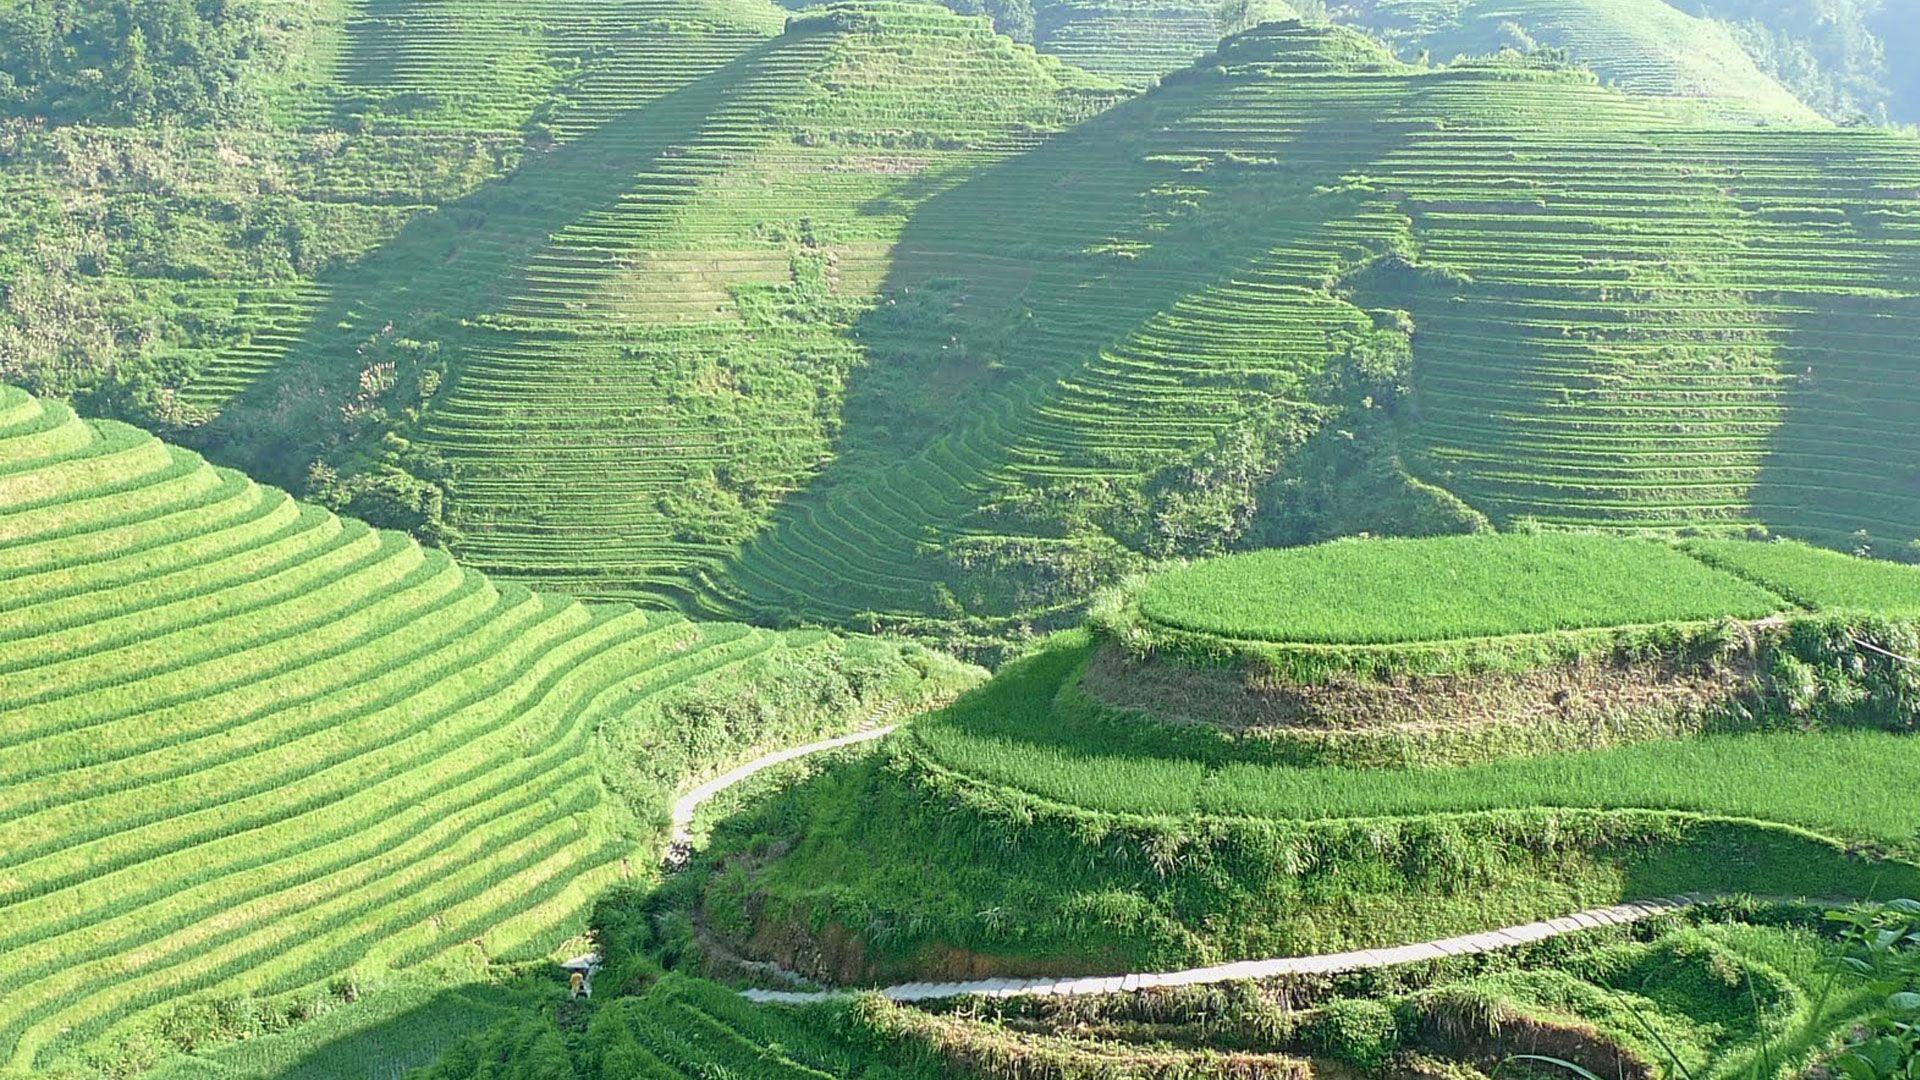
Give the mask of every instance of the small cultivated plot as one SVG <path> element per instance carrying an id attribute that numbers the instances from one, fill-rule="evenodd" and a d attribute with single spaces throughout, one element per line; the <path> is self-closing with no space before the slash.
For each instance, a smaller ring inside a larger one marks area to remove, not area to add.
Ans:
<path id="1" fill-rule="evenodd" d="M 598 894 L 658 866 L 671 799 L 689 781 L 775 747 L 841 733 L 882 708 L 920 703 L 968 684 L 971 669 L 919 647 L 818 632 L 783 633 L 536 594 L 492 581 L 409 539 L 308 507 L 123 424 L 81 421 L 65 406 L 0 386 L 0 1071 L 125 1075 L 219 1043 L 272 1035 L 281 1047 L 313 1044 L 297 1022 L 392 986 L 429 1011 L 366 1053 L 407 1067 L 458 1036 L 420 979 L 453 988 L 497 963 L 536 962 L 581 933 Z"/>
<path id="2" fill-rule="evenodd" d="M 778 857 L 715 875 L 703 900 L 707 924 L 749 950 L 836 982 L 1119 973 L 1402 944 L 1568 914 L 1591 906 L 1688 893 L 1834 898 L 1920 891 L 1920 665 L 1911 589 L 1920 571 L 1786 543 L 1695 543 L 1577 535 L 1494 535 L 1427 541 L 1346 541 L 1308 549 L 1230 557 L 1164 572 L 1121 591 L 1088 629 L 1056 635 L 947 708 L 916 723 L 889 755 L 804 784 L 762 818 L 738 826 L 731 844 Z"/>

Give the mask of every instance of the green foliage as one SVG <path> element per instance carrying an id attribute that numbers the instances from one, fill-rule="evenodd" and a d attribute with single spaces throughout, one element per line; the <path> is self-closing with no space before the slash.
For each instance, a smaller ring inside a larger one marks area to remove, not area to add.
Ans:
<path id="1" fill-rule="evenodd" d="M 974 671 L 941 653 L 871 638 L 853 639 L 814 635 L 818 640 L 801 648 L 803 637 L 795 635 L 792 648 L 768 652 L 706 676 L 693 676 L 600 726 L 602 771 L 607 783 L 645 821 L 664 822 L 670 798 L 682 778 L 701 775 L 759 745 L 797 745 L 844 729 L 849 719 L 870 716 L 883 707 L 904 712 L 936 702 L 961 690 L 974 678 Z"/>
<path id="2" fill-rule="evenodd" d="M 13 0 L 0 8 L 0 102 L 59 119 L 142 123 L 154 121 L 229 121 L 249 117 L 261 104 L 249 87 L 249 66 L 264 63 L 277 30 L 266 6 L 252 0 Z"/>
<path id="3" fill-rule="evenodd" d="M 1827 117 L 1839 122 L 1912 123 L 1920 119 L 1920 101 L 1912 97 L 1913 84 L 1905 79 L 1899 59 L 1913 44 L 1911 19 L 1899 3 L 1882 0 L 1774 0 L 1687 0 L 1677 6 L 1725 23 L 1758 65 Z"/>
<path id="4" fill-rule="evenodd" d="M 1125 970 L 1210 960 L 1331 950 L 1563 913 L 1596 899 L 1744 889 L 1766 895 L 1862 895 L 1878 877 L 1912 878 L 1920 767 L 1910 737 L 1879 731 L 1816 730 L 1822 726 L 1896 727 L 1911 697 L 1890 681 L 1871 707 L 1831 699 L 1798 716 L 1756 697 L 1753 723 L 1807 729 L 1707 736 L 1477 764 L 1389 770 L 1276 764 L 1166 734 L 1156 740 L 1079 705 L 1069 691 L 1092 649 L 1085 635 L 1064 635 L 1003 669 L 993 681 L 915 725 L 890 762 L 817 783 L 765 823 L 757 851 L 798 836 L 794 850 L 765 869 L 738 869 L 711 883 L 710 909 L 737 913 L 729 933 L 835 927 L 860 936 L 872 968 L 836 978 L 925 978 L 930 942 L 967 950 L 1016 970 Z M 1818 659 L 1835 639 L 1814 620 L 1804 655 Z M 1860 670 L 1858 687 L 1889 677 L 1896 665 L 1877 660 Z M 1893 853 L 1885 864 L 1844 854 L 1851 845 Z M 1788 633 L 1768 648 L 1796 650 Z"/>
<path id="5" fill-rule="evenodd" d="M 1319 1052 L 1370 1072 L 1381 1071 L 1400 1049 L 1399 1025 L 1394 1009 L 1384 1002 L 1365 999 L 1339 999 L 1320 1007 L 1306 1025 L 1304 1031 L 1305 1039 Z"/>
<path id="6" fill-rule="evenodd" d="M 1690 100 L 1722 118 L 1806 124 L 1817 116 L 1763 70 L 1725 27 L 1699 14 L 1716 8 L 1716 0 L 1523 0 L 1517 4 L 1486 0 L 1349 0 L 1336 6 L 1338 16 L 1382 35 L 1407 52 L 1426 51 L 1435 62 L 1493 54 L 1506 50 L 1548 55 L 1588 67 L 1634 93 Z"/>
<path id="7" fill-rule="evenodd" d="M 903 1037 L 852 1020 L 850 1006 L 836 1005 L 796 1012 L 749 1005 L 730 988 L 670 974 L 643 990 L 600 1005 L 570 1037 L 545 1013 L 515 1017 L 466 1042 L 430 1067 L 410 1075 L 412 1080 L 669 1080 L 680 1078 L 807 1080 L 827 1076 L 848 1080 L 930 1080 L 947 1074 L 935 1068 L 926 1052 Z"/>
<path id="8" fill-rule="evenodd" d="M 1831 914 L 1828 918 L 1840 927 L 1847 950 L 1838 963 L 1841 971 L 1866 982 L 1873 995 L 1884 995 L 1885 1007 L 1845 1051 L 1833 1060 L 1834 1069 L 1849 1080 L 1909 1080 L 1920 1075 L 1920 901 L 1904 899 Z"/>

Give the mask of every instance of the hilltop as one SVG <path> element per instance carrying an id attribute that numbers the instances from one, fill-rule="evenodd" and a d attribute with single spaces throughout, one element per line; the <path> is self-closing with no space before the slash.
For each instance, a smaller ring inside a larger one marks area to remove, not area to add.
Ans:
<path id="1" fill-rule="evenodd" d="M 491 964 L 542 956 L 585 928 L 585 912 L 608 887 L 649 879 L 663 843 L 667 804 L 680 784 L 770 745 L 855 725 L 883 705 L 910 705 L 953 692 L 972 678 L 964 666 L 916 647 L 816 633 L 785 634 L 574 601 L 498 584 L 405 537 L 331 515 L 118 423 L 81 421 L 59 404 L 0 388 L 0 777 L 0 926 L 0 1064 L 27 1071 L 69 1064 L 128 1070 L 249 1030 L 258 1017 L 371 994 L 408 971 L 471 982 Z"/>
<path id="2" fill-rule="evenodd" d="M 1318 548 L 1229 557 L 1152 577 L 1126 591 L 1093 628 L 1053 637 L 951 706 L 921 721 L 881 760 L 818 779 L 734 834 L 738 850 L 765 853 L 711 876 L 699 910 L 738 950 L 840 984 L 1025 975 L 1091 975 L 1395 945 L 1640 898 L 1699 892 L 1830 898 L 1918 887 L 1914 672 L 1920 572 L 1798 545 L 1521 536 L 1411 541 L 1344 541 Z"/>

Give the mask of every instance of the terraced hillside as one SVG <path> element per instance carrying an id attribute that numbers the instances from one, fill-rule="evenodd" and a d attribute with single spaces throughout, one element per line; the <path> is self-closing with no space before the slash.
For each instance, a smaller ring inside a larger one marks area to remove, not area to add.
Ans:
<path id="1" fill-rule="evenodd" d="M 1073 65 L 1138 89 L 1185 67 L 1214 48 L 1222 35 L 1215 5 L 1187 0 L 1056 0 L 1034 6 L 1034 46 Z M 1292 14 L 1282 3 L 1262 12 L 1274 19 Z"/>
<path id="2" fill-rule="evenodd" d="M 881 307 L 859 330 L 875 362 L 853 386 L 841 456 L 729 565 L 701 582 L 711 610 L 830 617 L 1028 618 L 1083 601 L 1087 588 L 1153 555 L 1371 531 L 1453 531 L 1522 522 L 1643 527 L 1764 526 L 1838 544 L 1864 529 L 1878 548 L 1899 548 L 1920 532 L 1911 384 L 1900 357 L 1916 308 L 1920 141 L 1883 132 L 1699 128 L 1686 110 L 1608 90 L 1577 74 L 1518 59 L 1433 70 L 1403 66 L 1352 31 L 1274 24 L 1240 36 L 1184 76 L 928 203 L 905 233 Z"/>
<path id="3" fill-rule="evenodd" d="M 767 864 L 719 862 L 702 901 L 702 918 L 737 948 L 836 984 L 1152 971 L 1405 944 L 1643 898 L 1694 892 L 1833 898 L 1920 887 L 1918 705 L 1920 572 L 1805 547 L 1716 540 L 1690 549 L 1652 541 L 1550 536 L 1342 542 L 1318 548 L 1230 557 L 1151 578 L 1092 633 L 1068 632 L 1002 669 L 990 684 L 910 728 L 885 760 L 816 779 L 734 836 L 741 849 L 778 855 Z"/>
<path id="4" fill-rule="evenodd" d="M 243 132 L 56 129 L 18 133 L 0 234 L 15 312 L 0 345 L 17 380 L 179 429 L 219 459 L 528 583 L 730 617 L 924 627 L 948 636 L 999 639 L 1027 622 L 1070 619 L 1090 589 L 1154 558 L 1368 531 L 1423 533 L 1519 524 L 1770 529 L 1886 554 L 1920 536 L 1902 345 L 1914 315 L 1920 151 L 1903 135 L 1809 127 L 1717 129 L 1727 110 L 1609 90 L 1533 58 L 1413 68 L 1350 32 L 1270 24 L 1121 109 L 1100 83 L 932 8 L 857 6 L 796 17 L 742 0 L 427 7 L 384 2 L 319 11 L 307 71 L 271 127 Z M 455 70 L 470 53 L 494 57 L 499 77 L 475 81 Z"/>
<path id="5" fill-rule="evenodd" d="M 439 227 L 457 215 L 470 241 L 480 212 L 493 211 L 487 253 L 511 250 L 522 228 L 543 239 L 555 222 L 518 220 L 533 208 L 514 191 L 492 203 L 482 193 L 525 159 L 625 119 L 676 89 L 719 68 L 780 28 L 785 15 L 770 4 L 740 0 L 617 0 L 613 3 L 386 0 L 319 0 L 269 13 L 301 31 L 274 33 L 274 48 L 254 57 L 261 109 L 243 115 L 160 125 L 87 118 L 10 126 L 0 147 L 0 182 L 11 195 L 0 217 L 0 256 L 12 286 L 0 311 L 7 377 L 49 392 L 80 394 L 90 406 L 184 432 L 218 415 L 238 395 L 268 395 L 260 377 L 301 361 L 318 341 L 338 336 L 349 355 L 372 337 L 358 284 L 409 282 L 446 257 Z M 485 258 L 454 263 L 422 285 L 486 289 Z M 275 462 L 276 478 L 303 482 L 306 462 Z M 399 250 L 349 275 L 337 271 L 397 245 Z M 582 177 L 555 182 L 547 173 L 547 196 Z"/>
<path id="6" fill-rule="evenodd" d="M 0 1063 L 28 1071 L 68 1061 L 123 1069 L 220 1034 L 193 1021 L 210 1006 L 325 987 L 338 976 L 374 986 L 385 970 L 539 955 L 581 928 L 583 911 L 605 887 L 649 872 L 675 786 L 760 744 L 851 724 L 887 699 L 913 700 L 965 682 L 965 670 L 924 651 L 816 633 L 786 635 L 546 596 L 495 583 L 404 537 L 331 516 L 121 424 L 80 422 L 63 406 L 0 388 L 0 821 Z"/>
<path id="7" fill-rule="evenodd" d="M 871 5 L 798 17 L 782 37 L 650 112 L 640 132 L 657 145 L 624 158 L 637 165 L 616 197 L 561 226 L 511 272 L 497 306 L 440 351 L 450 378 L 409 432 L 457 474 L 452 516 L 463 556 L 488 569 L 593 595 L 628 595 L 724 554 L 762 522 L 774 500 L 802 484 L 832 452 L 843 384 L 863 359 L 846 326 L 872 304 L 899 229 L 919 203 L 1104 102 L 1086 79 L 938 8 Z"/>
<path id="8" fill-rule="evenodd" d="M 229 455 L 282 468 L 321 456 L 351 477 L 388 470 L 412 493 L 434 483 L 454 489 L 446 521 L 460 553 L 484 568 L 603 597 L 658 587 L 656 577 L 726 552 L 830 454 L 842 384 L 861 358 L 845 327 L 872 299 L 900 224 L 921 200 L 1109 100 L 1094 82 L 940 9 L 876 5 L 797 16 L 785 35 L 528 161 L 505 180 L 424 221 L 342 276 L 353 283 L 302 343 L 302 359 L 228 412 L 211 436 Z"/>

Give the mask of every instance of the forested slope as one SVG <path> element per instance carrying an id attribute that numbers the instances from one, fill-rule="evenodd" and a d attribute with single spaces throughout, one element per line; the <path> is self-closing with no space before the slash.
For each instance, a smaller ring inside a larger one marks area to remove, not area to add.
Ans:
<path id="1" fill-rule="evenodd" d="M 1510 49 L 1527 52 L 1543 49 L 1560 50 L 1574 62 L 1591 68 L 1606 82 L 1633 93 L 1674 98 L 1695 105 L 1712 117 L 1806 124 L 1816 120 L 1816 113 L 1760 68 L 1723 24 L 1687 13 L 1665 0 L 1521 0 L 1515 3 L 1480 0 L 1350 0 L 1333 6 L 1334 16 L 1371 30 L 1406 52 L 1425 52 L 1438 62 Z"/>

